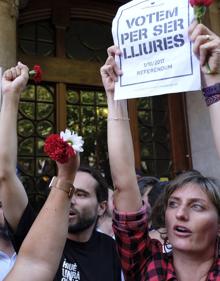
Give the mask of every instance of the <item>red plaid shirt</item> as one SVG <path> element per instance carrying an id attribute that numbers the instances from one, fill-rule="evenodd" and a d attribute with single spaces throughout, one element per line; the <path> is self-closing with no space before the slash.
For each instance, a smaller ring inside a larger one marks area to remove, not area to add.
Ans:
<path id="1" fill-rule="evenodd" d="M 163 253 L 161 243 L 157 240 L 149 238 L 148 234 L 147 211 L 145 204 L 140 211 L 133 213 L 120 213 L 114 210 L 113 225 L 119 253 L 126 281 L 173 281 L 177 280 L 172 260 L 172 253 Z M 218 258 L 210 270 L 207 281 L 220 281 L 220 258 Z M 193 280 L 193 276 L 190 276 L 189 280 Z"/>

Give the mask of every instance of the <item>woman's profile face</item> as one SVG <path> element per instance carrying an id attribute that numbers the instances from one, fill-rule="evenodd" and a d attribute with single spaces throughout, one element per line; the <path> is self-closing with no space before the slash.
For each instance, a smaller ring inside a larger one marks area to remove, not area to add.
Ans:
<path id="1" fill-rule="evenodd" d="M 172 193 L 168 201 L 167 208 L 165 212 L 165 220 L 169 242 L 172 244 L 174 251 L 179 251 L 188 252 L 193 254 L 197 253 L 201 255 L 201 253 L 209 255 L 213 255 L 214 253 L 216 243 L 216 239 L 220 228 L 217 210 L 205 192 L 201 189 L 199 185 L 195 183 L 188 183 Z"/>

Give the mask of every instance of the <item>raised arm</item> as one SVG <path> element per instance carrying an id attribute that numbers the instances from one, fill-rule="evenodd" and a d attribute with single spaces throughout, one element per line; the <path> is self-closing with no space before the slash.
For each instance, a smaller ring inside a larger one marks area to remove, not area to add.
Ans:
<path id="1" fill-rule="evenodd" d="M 212 128 L 217 151 L 220 158 L 220 96 L 220 38 L 216 34 L 211 31 L 205 26 L 201 24 L 193 23 L 190 27 L 189 33 L 191 39 L 194 43 L 194 50 L 195 54 L 199 57 L 201 66 L 203 88 L 205 88 L 218 84 L 219 89 L 208 101 L 208 103 L 215 100 L 215 102 L 209 105 L 209 109 Z M 208 63 L 211 73 L 207 73 L 207 63 Z"/>
<path id="2" fill-rule="evenodd" d="M 19 62 L 17 66 L 5 71 L 2 78 L 2 93 L 3 99 L 2 108 L 0 114 L 0 185 L 0 190 L 2 203 L 5 217 L 13 229 L 15 230 L 22 214 L 28 202 L 26 193 L 22 184 L 16 175 L 17 151 L 17 117 L 20 94 L 24 89 L 28 80 L 28 68 Z"/>
<path id="3" fill-rule="evenodd" d="M 23 281 L 25 276 L 31 276 L 31 281 L 49 281 L 53 280 L 59 264 L 67 236 L 69 220 L 69 210 L 72 197 L 68 191 L 72 187 L 76 172 L 79 166 L 79 157 L 77 156 L 68 160 L 68 163 L 64 164 L 58 164 L 58 171 L 57 182 L 52 188 L 48 198 L 35 221 L 21 246 L 15 265 L 12 270 L 6 278 L 5 281 Z"/>
<path id="4" fill-rule="evenodd" d="M 127 100 L 118 101 L 114 100 L 114 93 L 115 83 L 118 79 L 118 75 L 122 74 L 120 69 L 117 66 L 115 62 L 115 55 L 120 55 L 120 51 L 117 47 L 113 46 L 108 49 L 108 57 L 105 64 L 101 69 L 101 74 L 104 87 L 106 92 L 108 105 L 108 147 L 110 164 L 112 177 L 115 189 L 114 196 L 114 203 L 116 208 L 120 211 L 136 211 L 140 209 L 142 204 L 141 201 L 141 197 L 137 183 L 135 169 L 133 146 L 127 108 Z"/>

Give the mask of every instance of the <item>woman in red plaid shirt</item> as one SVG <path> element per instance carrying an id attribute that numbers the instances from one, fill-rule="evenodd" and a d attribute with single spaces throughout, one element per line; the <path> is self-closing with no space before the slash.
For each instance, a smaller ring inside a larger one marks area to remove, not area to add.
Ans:
<path id="1" fill-rule="evenodd" d="M 102 80 L 106 91 L 108 104 L 108 143 L 111 172 L 115 188 L 114 201 L 115 208 L 113 222 L 113 226 L 126 281 L 143 281 L 147 280 L 154 281 L 170 280 L 187 281 L 208 281 L 220 280 L 220 262 L 218 250 L 218 236 L 220 232 L 220 185 L 219 181 L 202 176 L 199 172 L 193 171 L 184 173 L 169 184 L 163 197 L 162 221 L 165 225 L 169 242 L 172 246 L 172 252 L 168 254 L 162 252 L 162 246 L 159 241 L 150 239 L 148 233 L 147 212 L 146 207 L 142 202 L 136 179 L 133 148 L 126 100 L 113 101 L 115 82 L 122 73 L 115 62 L 115 55 L 121 55 L 120 50 L 114 46 L 108 49 L 108 57 L 105 64 L 101 69 Z M 220 81 L 220 38 L 203 25 L 194 23 L 190 26 L 189 35 L 194 44 L 194 51 L 200 60 L 205 97 L 206 102 L 209 102 L 213 124 L 217 126 L 216 119 L 218 114 L 212 109 L 219 105 L 220 95 L 219 85 Z M 214 98 L 210 101 L 206 93 L 211 92 Z M 211 70 L 207 74 L 207 62 Z"/>

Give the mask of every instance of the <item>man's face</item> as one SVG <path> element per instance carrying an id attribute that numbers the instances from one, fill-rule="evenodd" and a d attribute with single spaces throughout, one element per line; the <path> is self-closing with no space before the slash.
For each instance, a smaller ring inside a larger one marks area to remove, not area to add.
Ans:
<path id="1" fill-rule="evenodd" d="M 81 232 L 91 227 L 91 226 L 95 226 L 99 212 L 99 205 L 96 194 L 95 190 L 97 182 L 89 173 L 80 171 L 77 173 L 74 181 L 75 191 L 71 201 L 71 205 L 69 217 L 69 227 L 68 231 L 72 234 Z"/>

